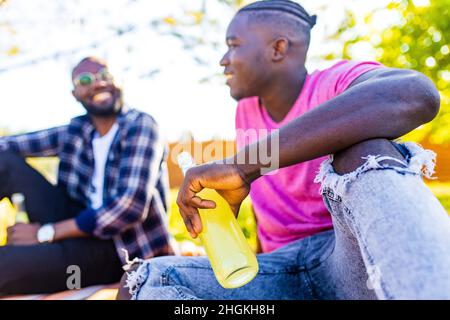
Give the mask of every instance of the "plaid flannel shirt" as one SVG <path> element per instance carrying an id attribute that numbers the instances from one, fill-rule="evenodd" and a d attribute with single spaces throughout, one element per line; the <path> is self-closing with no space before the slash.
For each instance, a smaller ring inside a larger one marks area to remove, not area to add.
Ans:
<path id="1" fill-rule="evenodd" d="M 92 145 L 95 129 L 87 115 L 76 117 L 68 125 L 21 135 L 0 138 L 0 150 L 12 150 L 25 157 L 46 156 L 58 156 L 60 160 L 58 174 L 58 185 L 63 187 L 70 197 L 86 205 L 87 209 L 83 211 L 76 217 L 76 221 L 81 230 L 102 239 L 114 239 L 119 257 L 125 262 L 124 252 L 120 249 L 126 249 L 131 257 L 146 258 L 173 253 L 170 243 L 170 235 L 167 228 L 168 186 L 166 157 L 167 153 L 166 145 L 161 142 L 157 125 L 153 118 L 147 114 L 131 109 L 121 113 L 117 120 L 119 130 L 113 142 L 106 162 L 104 186 L 103 206 L 95 210 L 90 207 L 89 189 L 94 170 L 94 159 Z"/>

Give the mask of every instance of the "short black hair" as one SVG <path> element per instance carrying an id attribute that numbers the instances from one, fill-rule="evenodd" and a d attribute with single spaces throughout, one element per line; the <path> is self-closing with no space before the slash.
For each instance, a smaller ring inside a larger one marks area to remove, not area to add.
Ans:
<path id="1" fill-rule="evenodd" d="M 79 61 L 73 68 L 72 71 L 72 77 L 74 76 L 76 69 L 78 69 L 79 66 L 88 61 L 89 61 L 103 65 L 106 67 L 107 65 L 106 61 L 100 58 L 92 56 L 88 56 Z"/>
<path id="2" fill-rule="evenodd" d="M 288 0 L 260 0 L 262 1 L 257 1 L 250 4 L 242 8 L 237 12 L 254 11 L 274 11 L 283 12 L 289 14 L 294 17 L 302 21 L 306 22 L 310 29 L 316 24 L 317 15 L 311 15 L 299 4 L 295 2 Z"/>
<path id="3" fill-rule="evenodd" d="M 311 15 L 299 4 L 289 0 L 263 0 L 261 1 L 257 1 L 241 8 L 237 14 L 241 13 L 245 13 L 249 15 L 252 22 L 267 24 L 272 25 L 275 30 L 283 30 L 288 32 L 292 36 L 302 36 L 309 45 L 311 28 L 316 24 L 316 15 Z"/>

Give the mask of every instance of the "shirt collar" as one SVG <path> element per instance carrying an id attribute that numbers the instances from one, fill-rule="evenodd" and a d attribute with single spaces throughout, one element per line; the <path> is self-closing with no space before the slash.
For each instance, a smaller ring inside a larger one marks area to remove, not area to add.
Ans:
<path id="1" fill-rule="evenodd" d="M 92 141 L 94 137 L 95 132 L 95 128 L 89 116 L 85 115 L 85 120 L 82 125 L 82 132 L 83 138 L 87 141 Z M 124 105 L 121 110 L 119 114 L 117 115 L 117 119 L 116 121 L 120 129 L 124 123 L 126 119 L 126 116 L 129 111 L 129 108 Z"/>

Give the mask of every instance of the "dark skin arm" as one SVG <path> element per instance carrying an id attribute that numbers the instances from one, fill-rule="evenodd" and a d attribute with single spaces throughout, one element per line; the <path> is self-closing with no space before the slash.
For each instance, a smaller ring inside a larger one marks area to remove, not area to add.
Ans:
<path id="1" fill-rule="evenodd" d="M 42 226 L 38 223 L 28 224 L 19 223 L 15 225 L 8 228 L 7 233 L 7 237 L 8 245 L 31 245 L 38 244 L 37 234 L 39 229 Z M 74 219 L 69 219 L 54 224 L 55 232 L 55 236 L 53 242 L 60 241 L 66 239 L 72 238 L 87 237 L 88 235 L 80 230 L 77 225 Z"/>
<path id="2" fill-rule="evenodd" d="M 361 76 L 342 94 L 322 104 L 291 122 L 279 130 L 279 168 L 307 161 L 326 155 L 335 153 L 367 139 L 380 138 L 392 139 L 397 138 L 430 121 L 438 114 L 440 102 L 439 94 L 434 85 L 428 78 L 415 71 L 383 68 L 371 71 Z M 262 163 L 252 164 L 238 164 L 237 159 L 244 154 L 257 154 L 259 145 L 271 145 L 266 141 L 270 136 L 244 148 L 235 156 L 222 163 L 211 163 L 193 168 L 188 171 L 179 192 L 177 202 L 186 226 L 192 237 L 196 237 L 201 231 L 202 227 L 197 208 L 214 208 L 214 202 L 194 196 L 204 188 L 216 189 L 227 201 L 236 216 L 239 211 L 240 205 L 249 192 L 251 183 L 261 176 L 261 169 L 270 166 Z"/>

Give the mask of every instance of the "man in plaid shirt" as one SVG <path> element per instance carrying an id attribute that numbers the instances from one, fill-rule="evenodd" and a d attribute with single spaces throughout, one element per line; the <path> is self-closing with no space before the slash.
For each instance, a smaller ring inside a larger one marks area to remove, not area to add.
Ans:
<path id="1" fill-rule="evenodd" d="M 31 224 L 16 224 L 8 229 L 8 244 L 0 249 L 0 295 L 23 293 L 38 293 L 53 292 L 68 289 L 71 270 L 80 270 L 80 286 L 117 282 L 122 274 L 121 265 L 126 262 L 125 249 L 131 258 L 147 258 L 163 255 L 173 254 L 166 222 L 168 180 L 166 162 L 166 149 L 161 139 L 156 122 L 147 114 L 132 109 L 127 111 L 123 105 L 121 90 L 117 87 L 108 71 L 106 63 L 97 58 L 89 57 L 84 59 L 73 69 L 72 78 L 74 86 L 73 95 L 86 109 L 87 114 L 73 119 L 69 125 L 22 135 L 0 138 L 0 198 L 8 197 L 17 192 L 23 193 Z M 53 185 L 25 162 L 24 157 L 56 156 L 60 159 L 57 186 Z M 71 265 L 79 268 L 67 269 Z"/>

